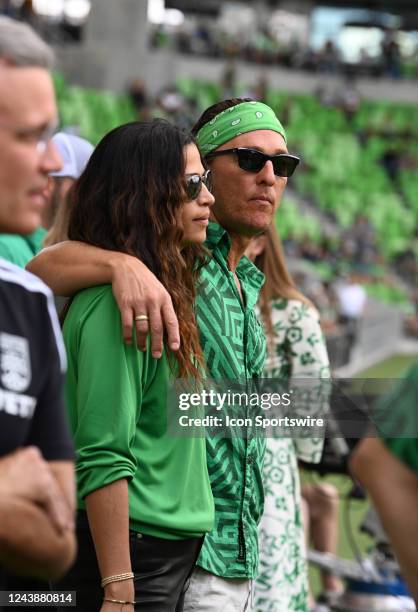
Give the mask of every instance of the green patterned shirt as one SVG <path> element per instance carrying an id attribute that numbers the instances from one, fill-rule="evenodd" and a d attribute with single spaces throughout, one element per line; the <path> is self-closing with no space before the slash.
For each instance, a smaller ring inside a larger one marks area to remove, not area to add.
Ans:
<path id="1" fill-rule="evenodd" d="M 227 232 L 217 224 L 209 223 L 206 245 L 213 256 L 202 269 L 196 306 L 199 331 L 206 362 L 208 375 L 213 379 L 246 381 L 262 375 L 266 352 L 264 332 L 254 312 L 259 292 L 264 280 L 262 273 L 245 257 L 241 259 L 236 270 L 241 286 L 245 304 L 241 300 L 233 275 L 226 263 L 231 244 Z M 257 527 L 263 508 L 262 466 L 266 440 L 251 436 L 246 438 L 226 438 L 218 435 L 213 437 L 207 437 L 207 455 L 208 467 L 215 504 L 215 527 L 205 538 L 198 565 L 214 574 L 228 578 L 252 578 L 256 576 L 258 563 L 258 546 Z"/>

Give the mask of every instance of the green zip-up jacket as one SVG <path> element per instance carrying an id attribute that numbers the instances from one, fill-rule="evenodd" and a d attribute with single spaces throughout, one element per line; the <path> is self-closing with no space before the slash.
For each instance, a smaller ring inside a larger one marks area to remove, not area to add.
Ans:
<path id="1" fill-rule="evenodd" d="M 266 352 L 264 332 L 253 311 L 264 279 L 263 275 L 245 256 L 239 263 L 236 270 L 244 296 L 244 305 L 239 295 L 233 275 L 228 268 L 227 259 L 230 248 L 230 240 L 226 231 L 215 223 L 209 223 L 206 246 L 212 252 L 212 259 L 202 268 L 196 306 L 197 320 L 209 378 L 220 380 L 238 380 L 242 382 L 262 375 Z M 257 575 L 258 557 L 258 545 L 257 528 L 263 509 L 262 465 L 264 456 L 265 440 L 257 437 L 241 438 L 227 438 L 220 436 L 207 437 L 207 462 L 215 504 L 215 526 L 205 539 L 198 565 L 217 575 L 228 578 L 253 578 Z"/>
<path id="2" fill-rule="evenodd" d="M 123 478 L 128 479 L 130 528 L 138 532 L 167 539 L 181 539 L 199 537 L 212 528 L 214 515 L 213 501 L 206 462 L 205 439 L 200 437 L 176 438 L 167 433 L 167 390 L 169 379 L 169 368 L 165 354 L 159 360 L 153 359 L 149 350 L 144 353 L 138 350 L 135 343 L 128 347 L 123 341 L 120 317 L 110 286 L 100 286 L 81 291 L 74 299 L 66 318 L 63 331 L 68 357 L 68 369 L 66 389 L 70 420 L 77 453 L 76 472 L 78 491 L 78 508 L 85 508 L 85 496 L 97 489 Z M 195 407 L 196 415 L 201 417 L 200 408 Z"/>

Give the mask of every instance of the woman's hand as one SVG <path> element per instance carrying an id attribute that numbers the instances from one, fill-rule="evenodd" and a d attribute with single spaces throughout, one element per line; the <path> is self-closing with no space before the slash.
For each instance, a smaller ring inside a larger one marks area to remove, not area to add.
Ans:
<path id="1" fill-rule="evenodd" d="M 180 342 L 178 322 L 169 293 L 150 270 L 138 259 L 126 254 L 112 252 L 108 257 L 112 272 L 111 276 L 112 290 L 120 311 L 124 341 L 128 343 L 132 342 L 134 325 L 136 329 L 137 345 L 142 350 L 146 349 L 148 333 L 151 333 L 151 350 L 154 358 L 158 358 L 162 355 L 164 332 L 166 332 L 168 344 L 171 350 L 178 350 Z M 141 315 L 149 318 L 138 321 L 134 318 Z"/>

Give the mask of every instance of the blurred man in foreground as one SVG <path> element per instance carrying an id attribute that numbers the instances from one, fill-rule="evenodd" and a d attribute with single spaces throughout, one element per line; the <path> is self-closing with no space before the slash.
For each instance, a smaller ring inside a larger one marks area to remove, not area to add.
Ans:
<path id="1" fill-rule="evenodd" d="M 45 579 L 62 575 L 75 557 L 75 543 L 73 521 L 74 497 L 73 449 L 68 430 L 62 394 L 65 354 L 50 292 L 40 280 L 0 258 L 0 590 L 28 590 L 35 584 L 27 579 L 18 579 L 17 574 Z M 0 16 L 0 232 L 29 234 L 39 226 L 44 205 L 44 191 L 49 173 L 61 168 L 60 158 L 49 142 L 56 124 L 57 114 L 52 82 L 48 71 L 52 61 L 51 51 L 30 27 Z"/>
<path id="2" fill-rule="evenodd" d="M 46 189 L 44 191 L 45 202 L 42 213 L 41 225 L 29 234 L 23 234 L 0 233 L 0 257 L 23 268 L 41 250 L 45 244 L 52 244 L 66 238 L 66 226 L 68 217 L 67 194 L 72 185 L 81 174 L 93 150 L 93 146 L 87 141 L 72 134 L 67 134 L 63 132 L 59 132 L 52 137 L 52 142 L 62 161 L 62 167 L 50 173 Z"/>

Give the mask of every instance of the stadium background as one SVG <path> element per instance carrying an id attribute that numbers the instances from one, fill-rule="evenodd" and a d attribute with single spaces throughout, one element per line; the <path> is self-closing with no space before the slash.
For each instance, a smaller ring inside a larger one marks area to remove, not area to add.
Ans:
<path id="1" fill-rule="evenodd" d="M 334 375 L 395 378 L 402 375 L 418 354 L 418 228 L 418 7 L 415 0 L 322 1 L 300 0 L 230 2 L 219 0 L 36 0 L 1 0 L 0 11 L 29 21 L 55 47 L 58 59 L 55 80 L 62 128 L 83 136 L 95 144 L 109 129 L 132 119 L 162 116 L 189 128 L 205 107 L 223 98 L 236 95 L 260 98 L 272 106 L 287 128 L 290 151 L 300 156 L 303 163 L 291 180 L 276 219 L 290 268 L 300 287 L 320 309 Z M 353 348 L 339 311 L 338 288 L 352 282 L 363 287 L 368 297 Z M 357 529 L 366 502 L 353 501 L 351 515 L 352 531 L 361 551 L 371 544 Z M 340 553 L 346 557 L 354 556 L 347 528 L 340 529 Z M 346 477 L 332 477 L 343 497 L 352 486 Z"/>

